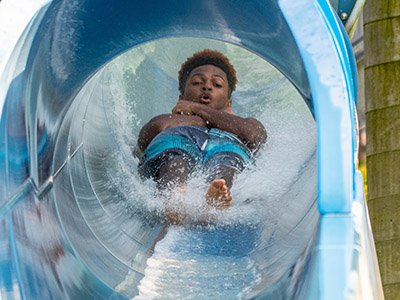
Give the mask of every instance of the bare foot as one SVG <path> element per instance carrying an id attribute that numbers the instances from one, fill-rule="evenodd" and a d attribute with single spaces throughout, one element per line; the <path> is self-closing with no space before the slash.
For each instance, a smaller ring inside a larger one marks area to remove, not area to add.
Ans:
<path id="1" fill-rule="evenodd" d="M 230 207 L 232 203 L 232 199 L 229 188 L 228 188 L 224 179 L 216 179 L 211 183 L 206 195 L 206 200 L 207 204 L 218 209 L 226 209 Z"/>

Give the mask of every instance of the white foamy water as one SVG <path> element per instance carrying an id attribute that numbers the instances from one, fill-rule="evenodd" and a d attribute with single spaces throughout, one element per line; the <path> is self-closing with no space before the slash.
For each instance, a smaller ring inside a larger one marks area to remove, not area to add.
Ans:
<path id="1" fill-rule="evenodd" d="M 249 289 L 257 284 L 260 279 L 253 260 L 245 255 L 237 255 L 228 252 L 232 250 L 228 245 L 223 251 L 211 245 L 216 242 L 208 239 L 219 235 L 215 228 L 189 229 L 175 226 L 170 228 L 164 239 L 157 244 L 153 256 L 148 259 L 145 274 L 139 286 L 139 295 L 133 299 L 219 299 L 223 296 L 229 299 L 242 298 Z"/>

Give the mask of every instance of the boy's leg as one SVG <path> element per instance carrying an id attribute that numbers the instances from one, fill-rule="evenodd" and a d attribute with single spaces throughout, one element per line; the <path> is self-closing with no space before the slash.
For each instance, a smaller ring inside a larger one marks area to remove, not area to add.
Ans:
<path id="1" fill-rule="evenodd" d="M 208 174 L 207 175 L 207 181 L 211 183 L 213 181 L 216 179 L 223 179 L 225 180 L 225 184 L 227 185 L 229 189 L 232 188 L 233 179 L 235 175 L 239 173 L 239 170 L 235 169 L 235 168 L 224 165 L 218 165 L 211 168 L 207 169 Z"/>
<path id="2" fill-rule="evenodd" d="M 232 198 L 229 190 L 232 188 L 234 176 L 242 171 L 245 165 L 245 160 L 240 156 L 235 153 L 227 151 L 222 151 L 214 154 L 207 161 L 204 171 L 207 175 L 208 182 L 210 182 L 210 186 L 206 195 L 206 200 L 209 205 L 219 209 L 226 209 L 230 207 L 232 203 Z"/>
<path id="3" fill-rule="evenodd" d="M 206 200 L 207 204 L 218 209 L 226 209 L 230 207 L 232 203 L 232 199 L 230 191 L 232 184 L 234 176 L 239 172 L 237 169 L 227 166 L 223 165 L 217 165 L 213 167 L 206 169 L 207 173 L 207 180 L 210 184 L 206 196 Z"/>
<path id="4" fill-rule="evenodd" d="M 185 184 L 190 174 L 190 169 L 188 164 L 186 160 L 182 158 L 178 157 L 174 157 L 162 165 L 157 172 L 156 177 L 157 186 L 160 190 L 171 189 L 175 188 L 177 186 L 181 186 Z"/>
<path id="5" fill-rule="evenodd" d="M 162 193 L 167 192 L 161 197 L 164 198 L 164 203 L 165 215 L 167 219 L 169 224 L 175 225 L 182 224 L 186 216 L 186 213 L 183 207 L 179 207 L 175 204 L 170 202 L 170 195 L 167 193 L 173 191 L 173 192 L 184 193 L 186 190 L 185 184 L 187 181 L 190 174 L 190 169 L 187 162 L 183 159 L 179 157 L 174 158 L 169 160 L 160 167 L 156 175 L 155 180 L 156 181 L 158 190 Z"/>

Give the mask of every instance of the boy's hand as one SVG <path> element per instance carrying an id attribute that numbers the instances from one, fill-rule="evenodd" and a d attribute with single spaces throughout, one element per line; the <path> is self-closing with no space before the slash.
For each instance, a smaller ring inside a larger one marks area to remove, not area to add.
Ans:
<path id="1" fill-rule="evenodd" d="M 179 100 L 176 105 L 172 110 L 172 113 L 175 114 L 194 115 L 196 114 L 194 110 L 198 104 L 190 101 L 183 100 Z"/>

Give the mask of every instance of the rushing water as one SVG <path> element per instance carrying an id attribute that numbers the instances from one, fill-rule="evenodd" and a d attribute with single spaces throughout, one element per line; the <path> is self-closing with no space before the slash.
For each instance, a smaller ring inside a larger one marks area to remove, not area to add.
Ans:
<path id="1" fill-rule="evenodd" d="M 153 116 L 170 111 L 178 99 L 177 74 L 182 62 L 196 51 L 205 48 L 212 48 L 225 52 L 237 70 L 238 86 L 232 97 L 234 113 L 244 117 L 255 117 L 263 123 L 268 133 L 268 141 L 258 155 L 256 164 L 236 177 L 232 188 L 233 206 L 224 212 L 212 212 L 212 225 L 204 226 L 195 225 L 204 212 L 204 194 L 207 187 L 199 174 L 192 177 L 187 186 L 187 194 L 176 197 L 179 208 L 184 206 L 190 222 L 184 226 L 171 226 L 155 245 L 153 254 L 151 243 L 136 253 L 119 258 L 134 269 L 116 289 L 131 298 L 139 291 L 139 295 L 134 299 L 244 299 L 251 289 L 262 283 L 272 283 L 285 272 L 285 268 L 293 265 L 307 246 L 307 239 L 287 249 L 282 247 L 282 253 L 293 251 L 280 271 L 267 279 L 269 270 L 274 269 L 274 260 L 281 246 L 275 246 L 285 239 L 284 235 L 298 225 L 315 201 L 316 193 L 315 155 L 316 139 L 316 126 L 309 109 L 289 81 L 272 66 L 261 58 L 239 47 L 216 41 L 196 38 L 177 38 L 152 42 L 126 52 L 100 70 L 88 83 L 77 98 L 87 99 L 87 119 L 83 135 L 88 173 L 93 188 L 105 212 L 133 239 L 144 232 L 163 227 L 163 202 L 155 195 L 155 184 L 150 180 L 143 182 L 136 172 L 138 160 L 136 141 L 140 128 Z M 270 249 L 270 262 L 261 266 L 257 259 L 262 249 Z M 306 186 L 302 183 L 301 176 L 308 176 Z M 143 274 L 139 283 L 137 277 L 138 272 Z"/>

